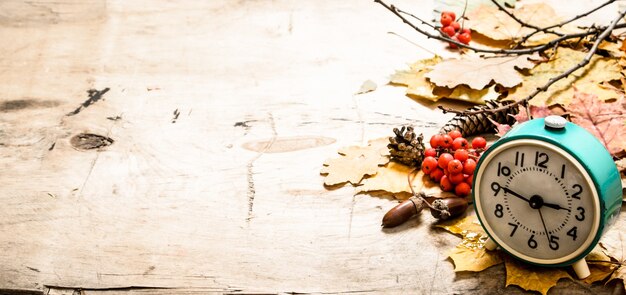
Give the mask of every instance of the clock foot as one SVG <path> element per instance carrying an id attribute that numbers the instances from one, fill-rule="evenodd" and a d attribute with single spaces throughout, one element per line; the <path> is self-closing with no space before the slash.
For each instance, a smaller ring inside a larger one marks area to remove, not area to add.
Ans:
<path id="1" fill-rule="evenodd" d="M 589 271 L 588 265 L 584 258 L 582 258 L 574 263 L 572 266 L 578 278 L 579 279 L 583 279 L 587 278 L 590 274 L 590 269 Z"/>
<path id="2" fill-rule="evenodd" d="M 485 243 L 485 247 L 486 249 L 491 251 L 496 249 L 499 246 L 489 237 Z"/>

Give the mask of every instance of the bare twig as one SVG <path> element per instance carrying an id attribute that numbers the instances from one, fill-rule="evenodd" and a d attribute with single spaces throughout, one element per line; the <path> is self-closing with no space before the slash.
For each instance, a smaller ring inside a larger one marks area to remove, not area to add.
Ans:
<path id="1" fill-rule="evenodd" d="M 560 36 L 564 36 L 564 34 L 562 33 L 553 31 L 546 28 L 542 28 L 525 22 L 521 20 L 512 13 L 506 9 L 496 0 L 491 0 L 491 2 L 497 6 L 499 10 L 503 11 L 506 14 L 518 23 L 524 27 L 526 27 L 534 29 L 538 32 L 542 32 L 554 34 Z"/>
<path id="2" fill-rule="evenodd" d="M 564 72 L 557 76 L 549 79 L 543 86 L 539 87 L 525 98 L 505 106 L 493 109 L 473 111 L 459 111 L 439 106 L 440 109 L 445 113 L 449 112 L 451 113 L 469 115 L 474 115 L 482 113 L 502 111 L 521 104 L 524 104 L 536 96 L 541 92 L 545 92 L 552 85 L 558 81 L 567 77 L 577 70 L 586 66 L 596 52 L 600 43 L 610 34 L 617 25 L 617 24 L 626 14 L 626 10 L 619 13 L 619 17 L 613 20 L 596 39 L 592 47 L 587 54 L 584 59 Z"/>
<path id="3" fill-rule="evenodd" d="M 461 48 L 466 48 L 475 52 L 486 53 L 512 55 L 520 55 L 543 51 L 565 40 L 583 37 L 596 34 L 604 30 L 605 27 L 594 28 L 594 30 L 585 32 L 575 33 L 563 35 L 544 44 L 522 49 L 484 49 L 471 46 L 452 39 L 448 37 L 439 30 L 440 35 L 433 34 L 428 32 L 414 24 L 405 17 L 403 15 L 398 8 L 393 5 L 389 5 L 382 0 L 374 0 L 374 2 L 378 3 L 394 14 L 404 22 L 418 32 L 426 37 L 454 44 Z M 423 24 L 433 28 L 432 25 L 416 17 L 414 17 Z M 626 23 L 620 25 L 616 25 L 614 28 L 626 27 Z"/>
<path id="4" fill-rule="evenodd" d="M 584 13 L 575 16 L 568 20 L 549 26 L 542 28 L 545 29 L 550 29 L 564 26 L 564 25 L 587 16 L 596 11 L 616 1 L 617 0 L 608 0 L 608 1 Z M 536 34 L 540 32 L 542 32 L 542 30 L 537 30 L 533 32 L 526 35 L 517 43 L 516 47 L 520 46 L 530 38 Z"/>

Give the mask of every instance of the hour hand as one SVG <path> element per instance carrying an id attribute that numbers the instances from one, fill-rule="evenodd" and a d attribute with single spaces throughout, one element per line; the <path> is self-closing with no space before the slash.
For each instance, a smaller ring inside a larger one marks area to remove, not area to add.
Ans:
<path id="1" fill-rule="evenodd" d="M 561 205 L 548 203 L 543 203 L 543 207 L 544 206 L 555 209 L 560 210 L 565 210 L 570 211 L 570 209 L 559 206 Z"/>
<path id="2" fill-rule="evenodd" d="M 501 188 L 507 193 L 508 193 L 529 203 L 530 203 L 530 200 L 515 192 L 506 187 Z"/>

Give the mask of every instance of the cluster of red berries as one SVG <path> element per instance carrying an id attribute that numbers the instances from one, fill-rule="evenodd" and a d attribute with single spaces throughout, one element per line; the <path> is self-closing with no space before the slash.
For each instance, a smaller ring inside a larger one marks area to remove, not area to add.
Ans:
<path id="1" fill-rule="evenodd" d="M 467 45 L 471 40 L 471 31 L 467 28 L 461 28 L 461 26 L 456 20 L 456 16 L 454 12 L 448 11 L 443 11 L 441 15 L 440 22 L 442 25 L 441 31 L 448 35 L 452 39 L 460 42 Z M 453 43 L 449 43 L 449 46 L 455 50 L 458 46 Z"/>
<path id="2" fill-rule="evenodd" d="M 461 134 L 459 130 L 454 130 L 446 134 L 437 134 L 432 136 L 430 140 L 430 147 L 425 150 L 425 157 L 422 163 L 421 170 L 433 180 L 439 183 L 443 191 L 454 191 L 456 195 L 463 197 L 470 194 L 473 178 L 473 174 L 476 167 L 477 161 L 486 147 L 486 140 L 482 137 L 475 137 L 470 144 Z"/>

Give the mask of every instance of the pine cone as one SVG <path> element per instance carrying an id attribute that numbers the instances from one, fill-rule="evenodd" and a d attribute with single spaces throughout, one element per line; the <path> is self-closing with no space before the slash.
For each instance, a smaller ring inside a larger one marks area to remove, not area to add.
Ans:
<path id="1" fill-rule="evenodd" d="M 387 146 L 389 149 L 392 160 L 396 161 L 411 167 L 419 167 L 421 164 L 424 157 L 424 151 L 425 147 L 423 143 L 423 134 L 416 135 L 414 131 L 413 127 L 403 127 L 399 130 L 398 128 L 394 128 L 395 137 L 389 137 L 390 142 Z"/>
<path id="2" fill-rule="evenodd" d="M 472 115 L 458 114 L 449 121 L 440 129 L 440 133 L 447 133 L 453 130 L 459 130 L 464 137 L 485 133 L 493 133 L 495 127 L 489 120 L 489 118 L 498 123 L 512 125 L 515 123 L 515 119 L 512 115 L 518 114 L 519 110 L 517 107 L 511 107 L 501 111 L 484 113 Z M 503 101 L 499 102 L 495 101 L 487 101 L 485 106 L 475 106 L 466 110 L 469 111 L 485 110 L 498 108 L 513 103 L 510 101 Z"/>

